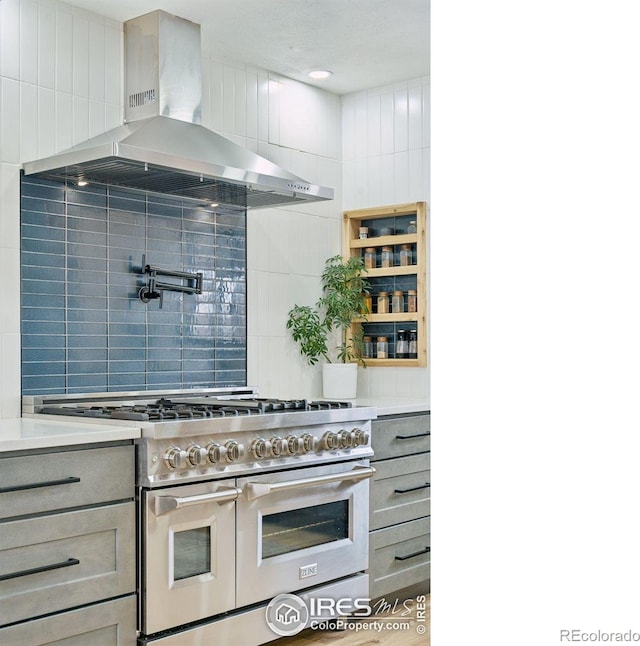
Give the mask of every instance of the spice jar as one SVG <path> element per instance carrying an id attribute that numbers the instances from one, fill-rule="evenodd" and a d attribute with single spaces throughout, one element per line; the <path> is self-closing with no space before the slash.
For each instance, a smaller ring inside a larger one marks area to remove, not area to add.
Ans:
<path id="1" fill-rule="evenodd" d="M 401 359 L 407 358 L 408 354 L 408 343 L 405 330 L 397 330 L 396 353 L 396 358 Z"/>
<path id="2" fill-rule="evenodd" d="M 360 239 L 364 239 L 368 238 L 368 227 L 359 227 L 359 237 Z"/>
<path id="3" fill-rule="evenodd" d="M 363 358 L 373 358 L 373 345 L 371 336 L 363 336 Z"/>
<path id="4" fill-rule="evenodd" d="M 365 248 L 364 253 L 364 262 L 365 268 L 370 269 L 375 268 L 376 264 L 376 248 Z"/>
<path id="5" fill-rule="evenodd" d="M 367 315 L 372 313 L 372 297 L 371 295 L 367 293 L 363 293 L 363 305 L 365 310 L 364 315 Z"/>
<path id="6" fill-rule="evenodd" d="M 402 290 L 398 290 L 393 292 L 392 299 L 392 313 L 402 313 L 404 310 L 404 296 Z"/>
<path id="7" fill-rule="evenodd" d="M 393 247 L 389 246 L 383 246 L 381 252 L 381 267 L 388 268 L 393 266 Z"/>
<path id="8" fill-rule="evenodd" d="M 410 221 L 408 226 L 407 229 L 407 234 L 413 234 L 417 232 L 416 221 Z"/>
<path id="9" fill-rule="evenodd" d="M 408 290 L 407 303 L 407 312 L 417 312 L 417 290 Z"/>
<path id="10" fill-rule="evenodd" d="M 412 244 L 403 244 L 400 249 L 399 258 L 401 266 L 407 266 L 412 265 Z"/>
<path id="11" fill-rule="evenodd" d="M 377 337 L 377 350 L 376 355 L 378 359 L 384 359 L 388 358 L 388 337 Z"/>
<path id="12" fill-rule="evenodd" d="M 408 351 L 408 358 L 413 359 L 417 358 L 417 330 L 409 330 Z"/>
<path id="13" fill-rule="evenodd" d="M 388 292 L 378 292 L 377 301 L 377 314 L 389 314 L 389 297 Z"/>

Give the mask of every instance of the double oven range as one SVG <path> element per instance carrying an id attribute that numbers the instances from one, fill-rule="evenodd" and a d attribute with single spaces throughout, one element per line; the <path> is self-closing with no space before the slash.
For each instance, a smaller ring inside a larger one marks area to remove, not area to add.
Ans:
<path id="1" fill-rule="evenodd" d="M 211 643 L 253 645 L 278 638 L 265 620 L 265 607 L 278 594 L 294 593 L 304 599 L 356 599 L 368 596 L 368 538 L 370 458 L 373 454 L 370 437 L 375 408 L 353 407 L 348 403 L 260 399 L 253 388 L 239 388 L 27 397 L 25 413 L 55 415 L 141 427 L 142 436 L 137 445 L 138 555 L 138 643 L 171 646 L 193 646 Z"/>

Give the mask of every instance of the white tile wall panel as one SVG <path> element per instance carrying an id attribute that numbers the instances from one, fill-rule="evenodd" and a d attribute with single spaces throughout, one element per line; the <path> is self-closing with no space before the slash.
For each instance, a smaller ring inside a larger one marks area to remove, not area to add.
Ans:
<path id="1" fill-rule="evenodd" d="M 265 71 L 259 70 L 257 76 L 257 137 L 259 141 L 268 141 L 269 137 L 269 74 Z"/>
<path id="2" fill-rule="evenodd" d="M 368 109 L 367 93 L 360 93 L 356 95 L 355 108 L 355 137 L 356 147 L 355 154 L 356 158 L 364 158 L 367 154 L 368 117 L 367 119 Z"/>
<path id="3" fill-rule="evenodd" d="M 106 131 L 105 120 L 105 105 L 102 101 L 89 100 L 88 103 L 89 110 L 88 123 L 88 136 L 93 137 Z"/>
<path id="4" fill-rule="evenodd" d="M 2 335 L 0 346 L 0 418 L 12 418 L 19 417 L 21 409 L 20 388 L 20 333 L 8 333 Z"/>
<path id="5" fill-rule="evenodd" d="M 77 96 L 73 96 L 73 145 L 80 143 L 89 138 L 89 102 L 87 98 Z"/>
<path id="6" fill-rule="evenodd" d="M 280 145 L 280 84 L 278 75 L 269 73 L 268 90 L 268 143 L 275 145 Z"/>
<path id="7" fill-rule="evenodd" d="M 401 203 L 408 200 L 409 190 L 409 154 L 407 150 L 403 152 L 399 152 L 393 155 L 394 165 L 394 188 L 395 194 L 394 199 L 394 203 Z"/>
<path id="8" fill-rule="evenodd" d="M 201 60 L 201 112 L 202 124 L 211 130 L 211 98 L 210 94 L 211 80 L 211 58 L 207 56 L 203 56 Z"/>
<path id="9" fill-rule="evenodd" d="M 73 56 L 72 71 L 73 69 L 73 94 L 80 97 L 89 97 L 89 58 L 90 54 L 89 45 L 89 21 L 80 14 L 74 11 L 72 16 L 73 20 L 72 48 Z"/>
<path id="10" fill-rule="evenodd" d="M 380 133 L 381 141 L 381 154 L 389 154 L 394 152 L 394 147 L 395 143 L 394 136 L 394 94 L 387 93 L 380 96 L 381 106 L 381 128 Z"/>
<path id="11" fill-rule="evenodd" d="M 223 66 L 221 62 L 213 59 L 211 62 L 209 77 L 210 81 L 209 91 L 211 104 L 211 128 L 216 131 L 220 132 L 224 130 L 224 112 L 223 101 L 224 93 L 223 89 L 224 85 L 223 70 Z"/>
<path id="12" fill-rule="evenodd" d="M 420 201 L 425 200 L 428 194 L 423 171 L 423 152 L 421 148 L 410 150 L 408 154 L 408 186 L 407 201 Z"/>
<path id="13" fill-rule="evenodd" d="M 267 317 L 268 321 L 267 335 L 274 337 L 284 337 L 286 330 L 286 321 L 288 309 L 290 308 L 289 289 L 289 284 L 291 279 L 289 273 L 271 273 L 269 283 L 269 309 Z"/>
<path id="14" fill-rule="evenodd" d="M 55 130 L 55 145 L 57 151 L 61 151 L 71 147 L 73 144 L 73 98 L 71 94 L 56 92 L 55 98 L 56 102 L 55 111 L 56 109 Z"/>
<path id="15" fill-rule="evenodd" d="M 341 145 L 342 159 L 343 163 L 353 160 L 355 157 L 356 145 L 355 132 L 356 134 L 355 117 L 355 113 L 356 95 L 347 95 L 342 100 L 342 140 Z"/>
<path id="16" fill-rule="evenodd" d="M 257 139 L 258 135 L 258 74 L 256 69 L 249 69 L 246 73 L 246 136 L 253 139 Z"/>
<path id="17" fill-rule="evenodd" d="M 20 124 L 22 119 L 20 111 L 20 82 L 10 78 L 2 78 L 0 81 L 2 86 L 0 100 L 0 161 L 17 164 L 20 163 Z"/>
<path id="18" fill-rule="evenodd" d="M 120 104 L 110 104 L 108 102 L 105 106 L 105 130 L 109 130 L 122 124 L 123 122 L 123 111 Z"/>
<path id="19" fill-rule="evenodd" d="M 343 193 L 342 202 L 343 207 L 345 210 L 358 208 L 356 198 L 356 189 L 355 185 L 356 177 L 356 163 L 354 159 L 343 162 L 342 193 Z"/>
<path id="20" fill-rule="evenodd" d="M 229 135 L 235 132 L 235 82 L 235 71 L 233 67 L 226 64 L 223 67 L 223 117 L 222 130 Z"/>
<path id="21" fill-rule="evenodd" d="M 38 159 L 38 86 L 22 82 L 20 86 L 20 162 Z"/>
<path id="22" fill-rule="evenodd" d="M 234 127 L 233 132 L 241 136 L 246 136 L 247 130 L 247 76 L 245 70 L 241 69 L 234 69 Z"/>
<path id="23" fill-rule="evenodd" d="M 53 89 L 55 86 L 55 61 L 56 17 L 55 6 L 51 3 L 40 2 L 38 6 L 38 37 L 37 41 L 38 67 L 38 86 Z"/>
<path id="24" fill-rule="evenodd" d="M 20 200 L 19 166 L 14 164 L 10 164 L 0 163 L 0 246 L 3 250 L 10 249 L 18 251 L 20 247 L 20 227 L 19 218 L 14 215 L 19 212 Z"/>
<path id="25" fill-rule="evenodd" d="M 380 195 L 380 205 L 393 204 L 396 200 L 395 179 L 394 170 L 395 172 L 394 155 L 387 154 L 381 156 L 381 172 Z"/>
<path id="26" fill-rule="evenodd" d="M 371 207 L 383 204 L 381 195 L 382 177 L 381 157 L 379 155 L 370 157 L 366 160 L 367 166 L 367 190 L 366 197 L 363 201 L 363 205 L 361 208 Z"/>
<path id="27" fill-rule="evenodd" d="M 20 57 L 16 54 L 20 49 L 20 32 L 19 28 L 20 20 L 20 4 L 19 0 L 2 0 L 0 3 L 0 76 L 16 80 L 20 79 Z"/>
<path id="28" fill-rule="evenodd" d="M 394 93 L 393 111 L 394 117 L 394 152 L 400 152 L 405 151 L 409 148 L 408 133 L 408 105 L 407 88 L 403 87 Z"/>
<path id="29" fill-rule="evenodd" d="M 371 95 L 367 94 L 367 132 L 366 141 L 362 143 L 368 157 L 381 155 L 381 103 L 379 95 Z"/>
<path id="30" fill-rule="evenodd" d="M 32 0 L 21 0 L 20 5 L 20 25 L 19 29 L 20 35 L 20 80 L 34 85 L 38 83 L 38 10 L 36 2 Z"/>
<path id="31" fill-rule="evenodd" d="M 431 105 L 430 96 L 430 84 L 426 82 L 423 86 L 423 146 L 430 146 L 430 109 Z"/>
<path id="32" fill-rule="evenodd" d="M 55 91 L 46 87 L 39 87 L 37 91 L 37 105 L 38 111 L 37 134 L 37 143 L 38 157 L 46 157 L 56 153 L 55 142 Z"/>
<path id="33" fill-rule="evenodd" d="M 71 94 L 73 91 L 73 18 L 70 12 L 63 11 L 59 5 L 56 11 L 56 16 L 55 27 L 56 31 L 55 48 L 55 89 L 59 92 L 65 92 Z"/>
<path id="34" fill-rule="evenodd" d="M 104 102 L 105 98 L 105 31 L 104 24 L 99 24 L 92 21 L 88 23 L 89 44 L 90 42 L 88 71 L 89 77 L 89 91 L 88 95 L 91 101 L 97 101 Z"/>
<path id="35" fill-rule="evenodd" d="M 423 107 L 422 102 L 423 94 L 421 85 L 415 85 L 408 88 L 408 146 L 410 150 L 414 150 L 423 146 Z"/>

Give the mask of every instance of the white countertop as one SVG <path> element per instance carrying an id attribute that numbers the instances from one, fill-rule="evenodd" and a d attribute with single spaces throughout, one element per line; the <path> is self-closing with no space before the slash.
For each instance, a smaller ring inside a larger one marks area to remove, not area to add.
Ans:
<path id="1" fill-rule="evenodd" d="M 0 419 L 0 452 L 18 451 L 28 449 L 76 445 L 140 438 L 141 428 L 116 426 L 105 423 L 86 423 L 24 418 L 13 418 L 9 419 Z"/>
<path id="2" fill-rule="evenodd" d="M 421 400 L 397 398 L 373 398 L 361 399 L 352 400 L 355 406 L 369 406 L 377 408 L 378 416 L 393 415 L 410 413 L 425 412 L 430 411 L 430 403 L 425 400 Z"/>

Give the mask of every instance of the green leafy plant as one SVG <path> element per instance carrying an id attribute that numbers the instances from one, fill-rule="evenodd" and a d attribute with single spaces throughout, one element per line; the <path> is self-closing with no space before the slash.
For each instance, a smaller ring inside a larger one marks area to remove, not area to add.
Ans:
<path id="1" fill-rule="evenodd" d="M 353 256 L 345 260 L 340 254 L 327 259 L 321 279 L 322 294 L 314 307 L 295 305 L 288 313 L 287 327 L 291 332 L 293 340 L 299 343 L 301 353 L 310 365 L 315 365 L 321 357 L 332 363 L 328 345 L 329 336 L 335 330 L 340 331 L 340 343 L 335 349 L 335 355 L 338 360 L 344 363 L 357 359 L 365 368 L 366 364 L 362 358 L 362 328 L 349 339 L 348 331 L 353 318 L 367 318 L 368 312 L 364 296 L 370 292 L 369 283 L 363 275 L 366 271 L 362 258 Z"/>

